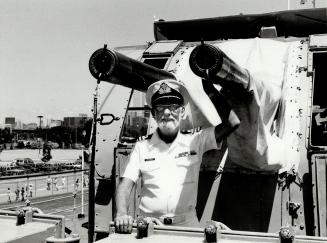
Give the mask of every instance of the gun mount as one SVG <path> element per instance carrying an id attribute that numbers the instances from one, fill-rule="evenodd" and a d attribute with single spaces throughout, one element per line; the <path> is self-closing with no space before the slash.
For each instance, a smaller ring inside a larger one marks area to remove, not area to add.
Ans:
<path id="1" fill-rule="evenodd" d="M 274 131 L 274 146 L 280 146 L 273 155 L 285 155 L 286 168 L 282 171 L 266 170 L 271 165 L 255 168 L 248 168 L 248 163 L 230 164 L 232 154 L 241 154 L 240 159 L 236 158 L 231 162 L 244 162 L 244 153 L 231 153 L 244 146 L 239 139 L 230 140 L 223 144 L 221 151 L 215 151 L 203 157 L 203 166 L 200 171 L 197 204 L 197 215 L 203 227 L 208 219 L 220 221 L 237 231 L 263 232 L 263 236 L 280 230 L 282 226 L 289 225 L 295 229 L 295 242 L 319 242 L 326 241 L 326 150 L 327 142 L 325 130 L 326 102 L 324 91 L 326 87 L 326 70 L 324 66 L 327 60 L 326 43 L 326 9 L 315 9 L 277 13 L 287 17 L 286 24 L 281 24 L 275 12 L 266 15 L 275 21 L 270 24 L 277 29 L 278 37 L 268 39 L 261 35 L 261 29 L 267 26 L 260 16 L 251 16 L 260 19 L 255 27 L 249 16 L 234 16 L 239 24 L 227 17 L 182 21 L 155 21 L 156 41 L 149 46 L 136 46 L 120 47 L 113 51 L 103 48 L 95 52 L 90 59 L 90 72 L 97 79 L 144 91 L 151 83 L 163 78 L 174 78 L 179 79 L 189 86 L 197 103 L 206 108 L 197 91 L 202 84 L 200 78 L 209 79 L 223 87 L 222 92 L 235 109 L 246 102 L 256 102 L 233 88 L 245 87 L 250 81 L 258 91 L 264 85 L 271 86 L 270 93 L 257 92 L 259 105 L 268 99 L 271 105 L 257 116 L 265 115 L 266 111 L 275 111 L 267 125 L 268 129 L 261 129 L 269 135 Z M 108 220 L 115 213 L 114 191 L 123 173 L 134 144 L 138 137 L 148 136 L 156 127 L 142 93 L 131 91 L 117 85 L 115 92 L 109 87 L 102 87 L 102 113 L 109 111 L 117 117 L 125 118 L 113 123 L 109 126 L 100 126 L 97 144 L 97 171 L 104 175 L 100 180 L 96 198 L 105 198 L 96 203 L 96 231 L 101 232 L 109 232 Z M 139 181 L 131 198 L 129 213 L 136 218 L 139 214 L 138 204 L 142 182 Z M 194 108 L 191 120 L 197 124 L 205 122 Z M 244 115 L 241 124 L 259 121 Z M 217 177 L 217 161 L 225 161 L 221 170 Z M 288 179 L 290 171 L 294 171 L 293 180 Z M 249 130 L 244 129 L 244 136 L 251 135 Z M 255 136 L 247 141 L 255 141 L 259 137 Z M 295 15 L 303 20 L 295 22 Z M 278 241 L 279 235 L 275 234 L 274 238 Z M 207 43 L 199 44 L 202 39 Z M 250 164 L 255 160 L 249 159 Z"/>
<path id="2" fill-rule="evenodd" d="M 115 84 L 119 84 L 123 86 L 135 89 L 141 91 L 146 91 L 148 86 L 157 81 L 163 79 L 176 79 L 173 74 L 163 70 L 141 62 L 133 59 L 122 54 L 116 51 L 110 50 L 105 47 L 94 52 L 90 58 L 89 63 L 89 69 L 91 73 L 97 80 L 106 81 Z"/>
<path id="3" fill-rule="evenodd" d="M 250 78 L 250 74 L 246 69 L 242 68 L 238 65 L 231 59 L 222 51 L 218 48 L 212 45 L 202 43 L 202 44 L 194 48 L 190 55 L 189 64 L 192 71 L 197 75 L 203 78 L 209 78 L 214 80 L 212 81 L 220 83 L 231 81 L 238 83 L 242 85 L 246 88 Z"/>

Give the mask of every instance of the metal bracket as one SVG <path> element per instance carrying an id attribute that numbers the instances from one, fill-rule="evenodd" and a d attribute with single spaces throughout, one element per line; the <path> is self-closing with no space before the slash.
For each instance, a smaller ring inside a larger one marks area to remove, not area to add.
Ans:
<path id="1" fill-rule="evenodd" d="M 301 207 L 301 203 L 299 203 L 290 201 L 286 203 L 288 204 L 286 205 L 289 211 L 289 214 L 293 217 L 291 218 L 296 218 L 298 217 L 298 213 L 297 212 L 300 207 Z"/>
<path id="2" fill-rule="evenodd" d="M 110 125 L 113 121 L 117 121 L 121 118 L 117 117 L 116 118 L 113 114 L 107 113 L 103 113 L 105 114 L 101 114 L 100 116 L 101 117 L 96 120 L 100 122 L 100 125 Z M 110 117 L 112 119 L 108 121 L 104 121 L 106 117 Z"/>

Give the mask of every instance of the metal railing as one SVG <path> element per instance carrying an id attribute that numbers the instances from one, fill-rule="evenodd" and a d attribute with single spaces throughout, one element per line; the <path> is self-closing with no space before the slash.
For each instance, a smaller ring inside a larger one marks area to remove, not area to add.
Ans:
<path id="1" fill-rule="evenodd" d="M 71 171 L 57 172 L 45 174 L 33 174 L 16 176 L 4 177 L 0 177 L 0 203 L 12 203 L 18 201 L 25 201 L 26 199 L 38 197 L 43 197 L 70 192 L 77 192 L 81 191 L 82 187 L 87 189 L 88 185 L 88 176 L 83 176 L 81 175 L 87 171 L 85 170 L 73 170 Z"/>

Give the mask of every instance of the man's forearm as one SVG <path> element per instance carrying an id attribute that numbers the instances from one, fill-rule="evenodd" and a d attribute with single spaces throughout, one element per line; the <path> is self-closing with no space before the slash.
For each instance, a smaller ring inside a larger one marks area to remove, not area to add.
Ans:
<path id="1" fill-rule="evenodd" d="M 117 215 L 126 215 L 128 210 L 128 199 L 129 199 L 128 195 L 120 190 L 117 191 L 116 199 Z"/>
<path id="2" fill-rule="evenodd" d="M 115 217 L 115 224 L 116 232 L 127 233 L 131 233 L 132 231 L 133 219 L 131 215 L 128 215 L 129 198 L 133 187 L 135 183 L 131 180 L 127 178 L 123 178 L 121 182 L 118 187 L 116 195 L 116 209 L 117 209 Z"/>
<path id="3" fill-rule="evenodd" d="M 237 128 L 239 126 L 240 122 L 239 118 L 228 103 L 224 96 L 214 87 L 213 82 L 212 84 L 210 80 L 203 80 L 203 86 L 204 90 L 212 102 L 218 113 L 222 121 L 221 125 L 231 132 Z"/>
<path id="4" fill-rule="evenodd" d="M 131 181 L 126 181 L 126 179 L 123 179 L 123 180 L 118 187 L 116 195 L 116 200 L 117 216 L 126 215 L 128 214 L 129 199 L 131 192 L 132 189 L 135 183 L 130 180 Z"/>

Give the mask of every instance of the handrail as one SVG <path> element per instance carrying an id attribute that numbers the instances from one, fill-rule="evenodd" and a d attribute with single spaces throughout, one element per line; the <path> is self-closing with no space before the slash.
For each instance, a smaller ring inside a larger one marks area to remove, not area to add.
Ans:
<path id="1" fill-rule="evenodd" d="M 35 177 L 39 177 L 51 175 L 66 174 L 71 173 L 75 173 L 85 171 L 89 171 L 89 169 L 83 169 L 85 170 L 79 169 L 75 169 L 77 170 L 67 170 L 58 172 L 44 173 L 37 173 L 21 175 L 13 176 L 0 176 L 0 181 L 2 180 L 15 179 L 28 178 Z"/>

